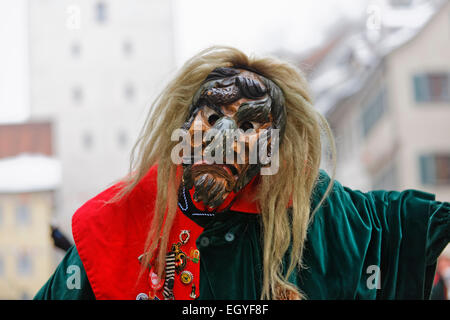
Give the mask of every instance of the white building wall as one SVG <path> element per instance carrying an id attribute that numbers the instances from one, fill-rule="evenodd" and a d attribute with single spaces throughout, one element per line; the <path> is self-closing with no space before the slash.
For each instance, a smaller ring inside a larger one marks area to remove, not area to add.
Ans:
<path id="1" fill-rule="evenodd" d="M 2 0 L 0 3 L 0 40 L 1 44 L 0 57 L 0 123 L 20 122 L 25 120 L 28 115 L 29 109 L 29 68 L 28 59 L 27 0 Z"/>
<path id="2" fill-rule="evenodd" d="M 62 186 L 58 198 L 59 222 L 63 230 L 70 236 L 71 217 L 78 207 L 127 173 L 131 148 L 143 123 L 144 118 L 156 93 L 161 90 L 169 75 L 175 68 L 173 47 L 172 20 L 172 2 L 165 0 L 131 0 L 127 1 L 115 0 L 92 1 L 88 0 L 53 1 L 49 0 L 33 0 L 29 2 L 31 87 L 31 118 L 53 119 L 55 123 L 54 141 L 55 151 L 62 164 Z M 97 19 L 97 6 L 100 2 L 104 5 L 105 18 L 103 22 Z M 127 96 L 127 89 L 131 86 L 131 97 Z M 130 49 L 126 51 L 127 43 Z"/>
<path id="3" fill-rule="evenodd" d="M 370 190 L 370 178 L 364 165 L 361 153 L 362 145 L 363 142 L 360 124 L 360 116 L 361 116 L 359 108 L 361 102 L 359 97 L 351 101 L 348 106 L 349 108 L 345 115 L 340 120 L 333 123 L 336 127 L 335 132 L 335 139 L 337 151 L 336 178 L 339 182 L 346 186 L 356 190 L 366 191 Z"/>

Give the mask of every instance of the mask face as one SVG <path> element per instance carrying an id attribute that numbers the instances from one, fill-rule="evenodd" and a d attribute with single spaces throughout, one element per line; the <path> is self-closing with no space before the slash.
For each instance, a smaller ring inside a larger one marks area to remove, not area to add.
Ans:
<path id="1" fill-rule="evenodd" d="M 188 189 L 195 187 L 194 200 L 201 201 L 210 208 L 218 208 L 231 192 L 237 192 L 247 185 L 259 172 L 263 165 L 261 159 L 261 150 L 265 149 L 269 158 L 271 153 L 275 151 L 272 142 L 271 129 L 278 129 L 280 139 L 285 127 L 286 117 L 282 92 L 273 82 L 254 72 L 236 68 L 216 68 L 206 79 L 195 95 L 190 110 L 190 115 L 182 128 L 189 132 L 191 148 L 196 156 L 191 158 L 188 164 L 183 164 L 183 180 Z"/>

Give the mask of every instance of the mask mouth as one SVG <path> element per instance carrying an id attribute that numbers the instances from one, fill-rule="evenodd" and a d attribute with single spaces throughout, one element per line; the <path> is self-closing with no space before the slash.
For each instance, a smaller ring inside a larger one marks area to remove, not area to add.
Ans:
<path id="1" fill-rule="evenodd" d="M 195 201 L 201 201 L 208 207 L 212 209 L 219 207 L 236 186 L 237 180 L 233 175 L 228 165 L 210 164 L 196 164 L 191 166 L 188 172 L 185 172 L 188 174 L 191 185 L 195 187 L 194 198 Z"/>
<path id="2" fill-rule="evenodd" d="M 239 177 L 239 171 L 237 167 L 235 165 L 231 164 L 223 164 L 209 163 L 203 160 L 195 163 L 191 166 L 191 170 L 194 174 L 199 173 L 204 173 L 213 172 L 222 176 L 226 178 L 223 174 L 227 175 L 229 177 L 233 177 L 236 181 Z M 219 172 L 221 171 L 225 172 L 222 174 Z"/>
<path id="3" fill-rule="evenodd" d="M 223 166 L 230 171 L 233 176 L 237 179 L 239 175 L 239 172 L 235 165 L 229 164 L 224 164 L 221 166 Z"/>

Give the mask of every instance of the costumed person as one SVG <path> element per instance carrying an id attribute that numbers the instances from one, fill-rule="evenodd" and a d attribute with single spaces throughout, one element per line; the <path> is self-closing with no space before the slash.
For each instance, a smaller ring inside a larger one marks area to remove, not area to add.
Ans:
<path id="1" fill-rule="evenodd" d="M 450 246 L 448 246 L 440 256 L 437 261 L 437 265 L 436 272 L 430 298 L 432 300 L 450 300 Z"/>
<path id="2" fill-rule="evenodd" d="M 326 121 L 314 108 L 305 80 L 300 71 L 288 63 L 272 58 L 249 57 L 237 49 L 226 47 L 211 47 L 189 59 L 156 100 L 133 151 L 130 172 L 124 179 L 85 203 L 73 216 L 72 229 L 75 242 L 52 276 L 36 295 L 35 299 L 281 299 L 429 299 L 438 256 L 450 240 L 450 203 L 436 201 L 434 195 L 416 190 L 359 192 L 345 187 L 319 168 L 324 144 L 323 137 L 327 135 L 332 155 L 334 151 L 332 136 Z M 184 136 L 173 133 L 184 132 Z"/>

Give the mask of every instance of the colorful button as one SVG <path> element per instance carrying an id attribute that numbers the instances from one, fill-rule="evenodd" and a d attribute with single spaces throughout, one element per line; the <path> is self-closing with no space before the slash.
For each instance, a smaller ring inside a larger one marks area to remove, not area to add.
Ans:
<path id="1" fill-rule="evenodd" d="M 180 278 L 181 282 L 186 285 L 190 284 L 193 280 L 193 274 L 189 271 L 186 270 L 181 273 Z"/>
<path id="2" fill-rule="evenodd" d="M 190 231 L 188 230 L 182 230 L 179 236 L 179 238 L 182 244 L 186 244 L 189 240 L 190 236 Z"/>
<path id="3" fill-rule="evenodd" d="M 192 285 L 192 289 L 190 294 L 190 298 L 195 299 L 197 298 L 197 295 L 195 291 L 196 289 L 194 282 Z"/>
<path id="4" fill-rule="evenodd" d="M 204 236 L 200 239 L 200 246 L 205 247 L 207 247 L 210 243 L 210 241 L 208 237 Z"/>
<path id="5" fill-rule="evenodd" d="M 157 274 L 154 272 L 154 268 L 152 267 L 149 273 L 149 280 L 150 286 L 153 290 L 157 291 L 161 289 L 163 287 L 164 283 L 164 279 L 159 278 Z"/>
<path id="6" fill-rule="evenodd" d="M 231 242 L 233 241 L 235 237 L 233 233 L 230 232 L 226 233 L 225 238 L 225 239 L 227 242 Z"/>
<path id="7" fill-rule="evenodd" d="M 190 254 L 191 261 L 195 262 L 193 263 L 197 263 L 199 262 L 200 254 L 199 250 L 197 249 L 191 249 Z"/>

